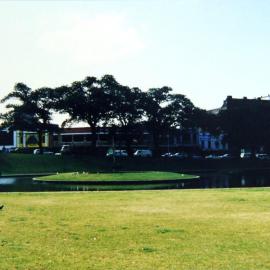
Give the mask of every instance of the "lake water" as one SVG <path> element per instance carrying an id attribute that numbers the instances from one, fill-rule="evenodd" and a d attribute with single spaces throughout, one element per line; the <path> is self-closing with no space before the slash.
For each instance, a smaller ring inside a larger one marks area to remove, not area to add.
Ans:
<path id="1" fill-rule="evenodd" d="M 179 181 L 179 183 L 158 185 L 142 185 L 137 188 L 140 189 L 183 189 L 206 188 L 219 188 L 242 187 L 270 187 L 270 169 L 264 169 L 262 170 L 258 170 L 235 172 L 226 171 L 226 172 L 212 172 L 202 173 L 198 172 L 197 175 L 200 175 L 200 179 L 192 180 L 186 180 L 185 182 Z M 32 177 L 0 177 L 0 192 L 29 192 L 52 191 L 82 191 L 105 190 L 112 190 L 112 185 L 108 186 L 101 185 L 99 186 L 95 185 L 75 184 L 64 184 L 46 183 L 32 180 Z M 121 186 L 114 186 L 114 189 L 119 190 L 127 190 L 131 188 L 127 185 L 123 185 Z M 135 189 L 133 185 L 131 189 Z"/>

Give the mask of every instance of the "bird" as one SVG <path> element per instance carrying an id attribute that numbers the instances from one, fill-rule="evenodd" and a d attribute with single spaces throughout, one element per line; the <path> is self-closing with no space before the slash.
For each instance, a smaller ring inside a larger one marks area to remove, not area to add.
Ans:
<path id="1" fill-rule="evenodd" d="M 4 207 L 4 205 L 1 205 L 0 208 L 1 211 Z"/>

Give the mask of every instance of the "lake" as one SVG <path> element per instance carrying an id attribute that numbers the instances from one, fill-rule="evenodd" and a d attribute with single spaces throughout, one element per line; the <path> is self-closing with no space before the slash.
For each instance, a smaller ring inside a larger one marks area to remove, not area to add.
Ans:
<path id="1" fill-rule="evenodd" d="M 176 183 L 153 185 L 154 184 L 136 186 L 132 185 L 123 185 L 119 186 L 115 185 L 108 185 L 106 186 L 102 185 L 68 184 L 49 183 L 37 181 L 33 181 L 31 177 L 0 177 L 0 192 L 29 192 L 52 191 L 81 191 L 114 190 L 144 189 L 183 189 L 206 188 L 223 188 L 246 187 L 270 187 L 270 169 L 261 169 L 259 170 L 232 171 L 214 172 L 197 172 L 196 174 L 200 176 L 200 179 L 181 181 Z"/>

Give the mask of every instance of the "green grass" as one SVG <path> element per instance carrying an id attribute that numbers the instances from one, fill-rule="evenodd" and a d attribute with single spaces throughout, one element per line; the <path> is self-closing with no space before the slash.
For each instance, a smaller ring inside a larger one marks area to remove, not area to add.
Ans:
<path id="1" fill-rule="evenodd" d="M 0 154 L 0 173 L 5 174 L 53 173 L 56 172 L 73 172 L 77 171 L 100 172 L 111 172 L 114 168 L 112 160 L 104 157 L 94 157 L 85 155 L 79 156 L 57 156 L 43 155 L 21 154 Z M 179 172 L 193 170 L 211 169 L 218 170 L 238 170 L 242 168 L 257 169 L 270 167 L 270 161 L 250 160 L 183 160 L 160 158 L 125 158 L 123 159 L 117 159 L 117 169 L 121 171 L 164 171 Z"/>
<path id="2" fill-rule="evenodd" d="M 71 173 L 63 173 L 52 175 L 35 178 L 35 180 L 45 181 L 70 182 L 68 181 L 79 182 L 92 182 L 90 181 L 99 182 L 108 182 L 106 181 L 115 182 L 144 181 L 157 181 L 176 180 L 194 179 L 198 176 L 177 173 L 169 172 L 149 171 L 145 172 L 141 172 L 129 172 L 107 173 L 79 173 L 75 172 Z"/>
<path id="3" fill-rule="evenodd" d="M 93 270 L 116 269 L 134 270 L 203 269 L 270 269 L 270 260 L 269 256 L 270 244 L 270 189 L 258 189 L 181 190 L 151 191 L 55 193 L 0 193 L 0 202 L 6 206 L 0 213 L 0 269 L 35 270 L 47 269 L 89 269 Z"/>

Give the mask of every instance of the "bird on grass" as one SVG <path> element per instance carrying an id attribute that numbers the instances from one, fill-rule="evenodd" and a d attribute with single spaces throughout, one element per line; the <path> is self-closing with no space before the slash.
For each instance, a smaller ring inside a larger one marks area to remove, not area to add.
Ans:
<path id="1" fill-rule="evenodd" d="M 1 205 L 0 208 L 1 211 L 4 207 L 4 205 Z"/>

